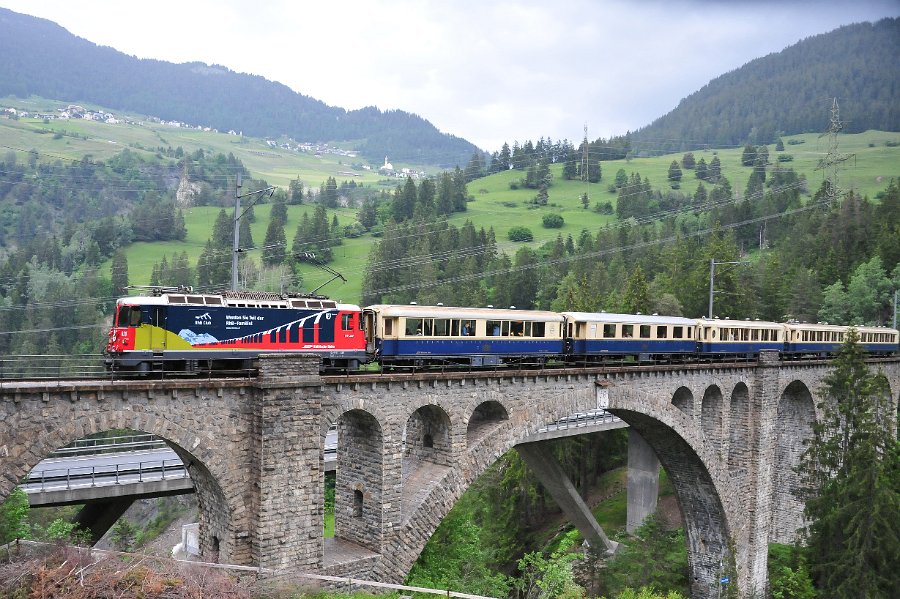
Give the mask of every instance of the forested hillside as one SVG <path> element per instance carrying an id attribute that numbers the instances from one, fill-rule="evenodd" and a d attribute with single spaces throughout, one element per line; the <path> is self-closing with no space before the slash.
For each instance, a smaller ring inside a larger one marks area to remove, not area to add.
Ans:
<path id="1" fill-rule="evenodd" d="M 718 77 L 698 91 L 683 99 L 675 109 L 629 136 L 635 152 L 640 155 L 676 152 L 706 147 L 723 147 L 740 145 L 746 142 L 758 144 L 774 143 L 779 135 L 825 131 L 828 127 L 828 115 L 820 109 L 825 99 L 838 98 L 845 121 L 845 133 L 873 130 L 900 131 L 900 104 L 897 100 L 897 91 L 900 87 L 900 18 L 843 26 L 834 31 L 805 39 L 779 52 L 754 60 L 738 69 Z"/>
<path id="2" fill-rule="evenodd" d="M 431 123 L 416 115 L 397 110 L 382 111 L 373 107 L 350 111 L 328 105 L 259 76 L 235 73 L 222 66 L 197 63 L 175 64 L 151 59 L 139 59 L 77 37 L 50 21 L 19 14 L 0 7 L 0 96 L 25 96 L 34 95 L 76 102 L 94 103 L 107 108 L 216 128 L 221 131 L 235 130 L 257 137 L 289 136 L 300 142 L 364 141 L 356 148 L 374 161 L 390 154 L 391 160 L 449 167 L 463 163 L 477 148 L 461 138 L 439 132 Z"/>

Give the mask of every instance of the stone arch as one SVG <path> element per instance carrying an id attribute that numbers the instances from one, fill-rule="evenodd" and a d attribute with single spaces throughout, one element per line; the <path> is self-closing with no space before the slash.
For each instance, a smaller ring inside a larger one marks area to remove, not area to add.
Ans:
<path id="1" fill-rule="evenodd" d="M 449 415 L 441 408 L 433 404 L 420 407 L 411 414 L 406 423 L 404 443 L 404 463 L 430 462 L 445 466 L 451 464 L 452 452 Z"/>
<path id="2" fill-rule="evenodd" d="M 466 433 L 468 446 L 471 447 L 509 419 L 509 415 L 507 410 L 500 402 L 491 400 L 478 404 L 468 419 L 468 424 Z"/>
<path id="3" fill-rule="evenodd" d="M 229 483 L 225 474 L 226 465 L 218 462 L 228 457 L 218 455 L 197 436 L 197 432 L 186 429 L 159 414 L 141 418 L 129 409 L 92 411 L 88 414 L 70 419 L 49 431 L 42 429 L 42 434 L 34 435 L 25 428 L 16 443 L 23 458 L 13 469 L 15 480 L 19 481 L 43 459 L 57 449 L 87 436 L 113 429 L 129 429 L 152 434 L 164 439 L 182 460 L 193 483 L 200 513 L 200 550 L 205 559 L 217 559 L 231 563 L 249 560 L 251 554 L 250 539 L 237 539 L 237 532 L 247 525 L 235 522 L 232 514 L 245 512 L 242 491 Z M 9 490 L 0 489 L 0 502 L 4 499 Z"/>
<path id="4" fill-rule="evenodd" d="M 739 382 L 732 391 L 729 406 L 728 434 L 729 438 L 727 460 L 728 469 L 735 483 L 739 488 L 743 487 L 748 475 L 748 466 L 751 454 L 751 444 L 753 423 L 750 417 L 749 389 L 744 382 Z"/>
<path id="5" fill-rule="evenodd" d="M 769 538 L 772 542 L 791 543 L 795 540 L 797 530 L 803 526 L 803 501 L 797 494 L 801 484 L 800 476 L 795 470 L 799 463 L 807 442 L 812 438 L 816 413 L 812 396 L 807 386 L 802 381 L 793 381 L 785 389 L 779 398 L 775 426 L 775 453 L 773 467 L 773 488 L 771 525 Z"/>
<path id="6" fill-rule="evenodd" d="M 668 397 L 650 397 L 638 391 L 624 390 L 620 393 L 610 393 L 609 411 L 621 418 L 651 446 L 672 482 L 684 520 L 691 580 L 691 597 L 706 597 L 719 577 L 721 560 L 725 559 L 732 539 L 739 554 L 736 558 L 738 563 L 742 564 L 741 553 L 747 553 L 746 543 L 739 537 L 742 533 L 741 512 L 733 506 L 734 488 L 722 475 L 718 456 L 688 418 L 670 403 Z M 747 572 L 738 571 L 738 578 L 742 585 L 747 581 Z M 640 406 L 640 411 L 635 411 L 634 406 Z"/>
<path id="7" fill-rule="evenodd" d="M 337 419 L 338 444 L 337 449 L 337 466 L 335 486 L 335 538 L 346 540 L 376 552 L 381 551 L 382 533 L 382 512 L 384 488 L 384 444 L 382 427 L 377 419 L 369 412 L 359 409 L 350 409 Z"/>
<path id="8" fill-rule="evenodd" d="M 672 399 L 672 404 L 674 405 L 690 418 L 693 417 L 693 406 L 694 400 L 692 392 L 687 387 L 683 386 L 677 389 Z"/>
<path id="9" fill-rule="evenodd" d="M 691 596 L 705 597 L 718 581 L 721 561 L 729 550 L 729 540 L 740 527 L 731 521 L 735 514 L 726 507 L 725 499 L 734 494 L 713 471 L 717 462 L 715 456 L 705 453 L 704 444 L 692 434 L 684 418 L 680 420 L 664 413 L 642 413 L 619 408 L 611 400 L 610 411 L 624 420 L 652 447 L 671 480 L 684 518 L 691 580 Z M 737 543 L 739 552 L 742 547 Z M 741 563 L 740 555 L 736 558 Z"/>
<path id="10" fill-rule="evenodd" d="M 723 428 L 723 396 L 719 385 L 711 385 L 705 391 L 702 399 L 701 408 L 701 427 L 706 441 L 716 454 L 719 455 L 722 446 Z"/>

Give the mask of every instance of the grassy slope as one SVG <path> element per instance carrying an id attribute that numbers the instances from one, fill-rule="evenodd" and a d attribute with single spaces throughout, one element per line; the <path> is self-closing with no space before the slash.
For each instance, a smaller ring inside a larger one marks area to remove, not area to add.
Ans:
<path id="1" fill-rule="evenodd" d="M 234 153 L 255 176 L 284 187 L 298 175 L 305 185 L 316 188 L 330 175 L 341 181 L 350 178 L 337 173 L 351 170 L 347 161 L 364 161 L 327 154 L 320 157 L 268 147 L 263 141 L 221 134 L 146 124 L 141 126 L 109 125 L 87 121 L 52 121 L 47 124 L 29 118 L 16 121 L 0 119 L 0 145 L 23 150 L 36 149 L 44 160 L 59 157 L 78 159 L 86 153 L 103 160 L 126 147 L 150 157 L 159 146 L 183 147 L 187 153 L 200 148 L 213 153 Z M 511 226 L 523 225 L 533 229 L 535 246 L 555 238 L 557 234 L 577 236 L 584 227 L 593 231 L 615 219 L 581 207 L 580 194 L 587 192 L 592 203 L 611 201 L 615 206 L 616 195 L 607 189 L 620 167 L 627 173 L 638 172 L 656 188 L 666 189 L 667 170 L 673 159 L 680 160 L 681 154 L 602 163 L 603 180 L 592 185 L 561 179 L 561 164 L 551 168 L 555 180 L 549 191 L 550 205 L 535 210 L 528 206 L 536 191 L 524 189 L 510 190 L 509 183 L 525 177 L 522 171 L 507 171 L 469 183 L 469 194 L 474 197 L 465 213 L 455 215 L 449 220 L 457 226 L 470 219 L 478 227 L 494 227 L 500 247 L 513 254 L 519 245 L 506 241 L 506 234 Z M 900 177 L 900 146 L 886 147 L 886 142 L 900 143 L 900 133 L 870 131 L 862 134 L 840 136 L 839 152 L 852 155 L 840 172 L 840 186 L 856 190 L 872 198 L 893 177 Z M 218 212 L 219 207 L 194 207 L 185 214 L 188 236 L 184 242 L 140 243 L 126 247 L 132 284 L 148 284 L 152 266 L 166 254 L 185 251 L 194 262 L 202 251 Z M 375 239 L 370 236 L 347 240 L 335 250 L 335 261 L 330 265 L 348 278 L 348 283 L 334 282 L 322 290 L 338 300 L 358 302 L 368 253 Z M 814 169 L 827 150 L 828 139 L 812 134 L 785 137 L 805 141 L 799 145 L 786 145 L 785 153 L 794 156 L 787 166 L 807 175 L 810 192 L 818 189 L 824 174 Z M 722 162 L 722 171 L 738 194 L 744 190 L 751 169 L 739 165 L 743 148 L 693 152 L 697 160 L 704 157 L 708 164 L 716 154 Z M 259 205 L 254 209 L 258 220 L 251 226 L 255 243 L 261 246 L 268 223 L 269 205 Z M 15 105 L 33 110 L 50 111 L 61 104 L 33 99 L 25 106 L 22 100 L 0 99 L 0 106 Z M 326 273 L 304 265 L 304 289 L 312 289 L 331 278 Z M 392 188 L 398 181 L 384 181 L 370 171 L 359 171 L 357 182 L 377 188 Z M 313 210 L 308 206 L 291 206 L 285 234 L 290 245 L 303 210 Z M 544 229 L 541 224 L 542 216 L 555 211 L 566 219 L 563 229 Z M 684 171 L 680 192 L 693 195 L 699 183 L 692 171 Z M 355 209 L 338 209 L 337 214 L 341 225 L 355 222 Z M 770 158 L 773 162 L 779 153 L 769 146 Z M 66 132 L 64 136 L 55 140 L 53 132 Z"/>

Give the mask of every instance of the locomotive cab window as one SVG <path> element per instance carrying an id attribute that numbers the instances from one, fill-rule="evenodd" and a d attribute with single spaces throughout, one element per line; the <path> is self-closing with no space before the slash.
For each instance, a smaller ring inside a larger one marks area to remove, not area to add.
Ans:
<path id="1" fill-rule="evenodd" d="M 140 307 L 134 306 L 122 306 L 119 311 L 118 326 L 121 327 L 138 327 L 141 323 L 141 312 Z"/>
<path id="2" fill-rule="evenodd" d="M 353 314 L 342 314 L 341 321 L 341 329 L 344 331 L 349 331 L 353 330 Z"/>

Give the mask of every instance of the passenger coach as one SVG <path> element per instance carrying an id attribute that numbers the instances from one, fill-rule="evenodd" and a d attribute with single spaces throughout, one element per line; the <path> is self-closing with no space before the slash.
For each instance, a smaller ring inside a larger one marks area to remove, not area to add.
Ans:
<path id="1" fill-rule="evenodd" d="M 754 320 L 709 319 L 705 318 L 698 321 L 698 330 L 699 352 L 709 356 L 732 356 L 753 357 L 763 350 L 775 350 L 780 352 L 784 351 L 784 325 L 778 323 Z"/>
<path id="2" fill-rule="evenodd" d="M 845 339 L 846 334 L 850 327 L 837 325 L 788 322 L 784 326 L 786 332 L 785 349 L 785 354 L 794 357 L 811 355 L 823 357 L 838 352 Z M 858 326 L 854 329 L 859 333 L 860 343 L 867 351 L 875 353 L 892 353 L 898 350 L 898 330 L 884 327 L 876 327 Z"/>
<path id="3" fill-rule="evenodd" d="M 368 352 L 384 365 L 462 364 L 476 366 L 541 363 L 547 359 L 561 356 L 563 352 L 563 316 L 554 312 L 505 309 L 404 305 L 374 305 L 364 309 Z"/>
<path id="4" fill-rule="evenodd" d="M 661 360 L 694 355 L 698 349 L 695 338 L 696 320 L 686 318 L 654 315 L 636 315 L 603 313 L 563 312 L 567 329 L 566 335 L 569 346 L 570 360 L 599 361 L 606 357 L 625 356 L 637 356 L 640 361 Z"/>

